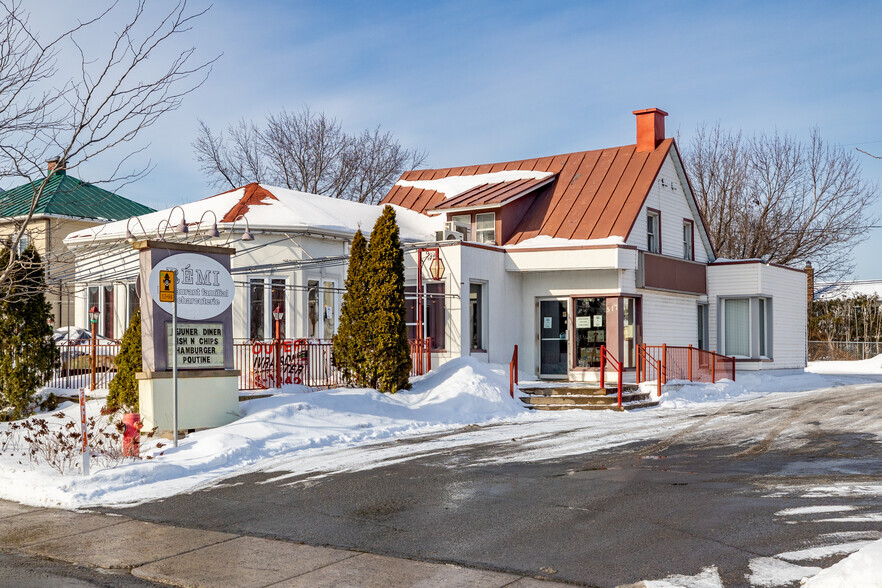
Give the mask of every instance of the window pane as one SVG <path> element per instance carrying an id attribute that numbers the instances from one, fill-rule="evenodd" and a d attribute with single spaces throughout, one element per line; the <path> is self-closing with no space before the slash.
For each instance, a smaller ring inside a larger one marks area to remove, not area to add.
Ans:
<path id="1" fill-rule="evenodd" d="M 485 350 L 483 339 L 483 314 L 483 284 L 470 284 L 470 316 L 471 350 Z"/>
<path id="2" fill-rule="evenodd" d="M 308 315 L 307 336 L 311 338 L 319 338 L 319 330 L 318 281 L 314 280 L 308 280 Z"/>
<path id="3" fill-rule="evenodd" d="M 467 215 L 454 215 L 450 217 L 451 221 L 458 224 L 463 225 L 462 227 L 457 227 L 457 230 L 464 231 L 464 240 L 470 240 L 471 226 L 471 215 L 465 214 Z"/>
<path id="4" fill-rule="evenodd" d="M 285 316 L 287 315 L 286 296 L 286 283 L 285 279 L 272 279 L 271 284 L 271 312 L 275 312 L 277 308 L 281 308 L 282 312 L 285 313 L 279 324 L 280 338 L 284 339 L 286 336 L 286 321 Z M 275 320 L 273 320 L 274 337 L 275 335 Z"/>
<path id="5" fill-rule="evenodd" d="M 88 292 L 87 313 L 91 312 L 93 307 L 98 307 L 99 312 L 101 309 L 99 306 L 99 288 L 96 286 L 88 286 Z M 88 313 L 86 318 L 91 330 L 91 320 Z"/>
<path id="6" fill-rule="evenodd" d="M 728 299 L 724 301 L 725 325 L 725 353 L 729 355 L 750 356 L 749 323 L 749 299 Z"/>
<path id="7" fill-rule="evenodd" d="M 766 299 L 759 299 L 759 352 L 760 356 L 767 357 L 766 346 Z"/>
<path id="8" fill-rule="evenodd" d="M 636 351 L 635 346 L 635 299 L 631 298 L 623 298 L 623 329 L 624 351 L 624 356 L 622 360 L 624 368 L 633 368 L 635 364 L 636 359 L 635 355 Z"/>
<path id="9" fill-rule="evenodd" d="M 658 241 L 658 216 L 653 213 L 648 213 L 647 218 L 647 249 L 651 252 L 659 252 Z"/>
<path id="10" fill-rule="evenodd" d="M 335 283 L 326 280 L 323 284 L 323 338 L 329 339 L 335 334 Z"/>
<path id="11" fill-rule="evenodd" d="M 250 331 L 249 335 L 251 339 L 263 339 L 265 336 L 264 328 L 265 312 L 265 284 L 263 279 L 251 279 L 250 284 Z"/>
<path id="12" fill-rule="evenodd" d="M 103 286 L 103 298 L 102 320 L 103 326 L 102 333 L 105 337 L 114 338 L 114 287 L 110 285 L 108 286 Z"/>
<path id="13" fill-rule="evenodd" d="M 476 240 L 481 243 L 494 244 L 496 243 L 495 229 L 495 213 L 476 214 Z"/>
<path id="14" fill-rule="evenodd" d="M 126 327 L 128 327 L 128 323 L 136 310 L 139 308 L 140 302 L 139 293 L 136 284 L 128 284 L 127 289 L 128 307 L 127 322 Z"/>
<path id="15" fill-rule="evenodd" d="M 684 257 L 684 258 L 690 261 L 693 257 L 693 245 L 692 241 L 693 237 L 692 224 L 690 223 L 684 223 L 683 228 Z"/>
<path id="16" fill-rule="evenodd" d="M 413 285 L 404 287 L 405 297 L 405 321 L 407 325 L 407 336 L 409 340 L 413 340 L 417 338 L 416 325 L 417 320 L 416 305 L 416 286 Z"/>
<path id="17" fill-rule="evenodd" d="M 600 367 L 600 347 L 605 344 L 606 324 L 606 311 L 605 298 L 577 298 L 575 302 L 575 363 L 577 367 Z M 562 338 L 566 338 L 565 333 L 561 333 Z"/>
<path id="18" fill-rule="evenodd" d="M 431 337 L 431 349 L 436 350 L 445 349 L 446 343 L 446 306 L 445 287 L 444 283 L 430 283 L 424 285 L 426 293 L 426 301 L 425 336 Z"/>

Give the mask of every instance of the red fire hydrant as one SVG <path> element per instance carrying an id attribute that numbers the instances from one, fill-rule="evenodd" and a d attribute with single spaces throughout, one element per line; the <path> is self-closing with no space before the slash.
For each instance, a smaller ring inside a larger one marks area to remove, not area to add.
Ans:
<path id="1" fill-rule="evenodd" d="M 141 421 L 139 413 L 127 413 L 123 415 L 124 432 L 123 433 L 123 455 L 126 457 L 138 457 L 140 452 L 140 431 L 143 424 Z"/>

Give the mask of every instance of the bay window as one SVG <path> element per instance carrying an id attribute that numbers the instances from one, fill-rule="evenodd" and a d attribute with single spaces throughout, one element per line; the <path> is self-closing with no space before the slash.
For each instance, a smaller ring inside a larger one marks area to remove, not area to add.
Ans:
<path id="1" fill-rule="evenodd" d="M 726 298 L 721 300 L 721 333 L 722 352 L 726 355 L 755 359 L 766 359 L 771 357 L 771 341 L 772 337 L 771 320 L 771 299 L 764 297 L 754 297 Z"/>

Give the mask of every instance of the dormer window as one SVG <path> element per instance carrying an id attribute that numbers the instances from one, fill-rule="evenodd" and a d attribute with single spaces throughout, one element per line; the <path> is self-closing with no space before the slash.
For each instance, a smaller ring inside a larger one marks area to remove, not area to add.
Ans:
<path id="1" fill-rule="evenodd" d="M 660 253 L 661 249 L 660 240 L 660 211 L 650 210 L 647 213 L 647 250 L 652 253 Z"/>
<path id="2" fill-rule="evenodd" d="M 495 217 L 495 213 L 482 213 L 475 215 L 475 238 L 477 242 L 496 245 Z"/>

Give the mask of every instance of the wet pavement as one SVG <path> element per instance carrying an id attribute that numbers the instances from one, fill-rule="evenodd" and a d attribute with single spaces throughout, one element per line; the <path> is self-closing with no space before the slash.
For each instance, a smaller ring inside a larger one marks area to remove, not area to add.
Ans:
<path id="1" fill-rule="evenodd" d="M 222 532 L 285 540 L 433 562 L 449 562 L 469 567 L 597 586 L 613 586 L 676 574 L 693 575 L 714 564 L 726 586 L 745 586 L 757 561 L 850 536 L 879 537 L 882 508 L 882 450 L 875 435 L 867 434 L 862 425 L 849 432 L 841 423 L 865 423 L 882 416 L 875 400 L 880 389 L 864 387 L 861 393 L 828 393 L 806 403 L 805 398 L 769 398 L 729 405 L 713 414 L 697 414 L 694 424 L 666 438 L 605 451 L 525 463 L 510 459 L 497 464 L 497 456 L 512 453 L 511 444 L 477 443 L 362 471 L 296 477 L 261 472 L 226 480 L 222 486 L 118 511 L 135 518 Z M 778 513 L 789 508 L 833 505 L 847 505 L 850 517 L 784 516 Z M 844 556 L 840 554 L 789 561 L 794 566 L 827 567 Z M 836 413 L 836 426 L 824 427 L 822 419 Z M 383 449 L 382 444 L 364 449 L 365 454 Z"/>

